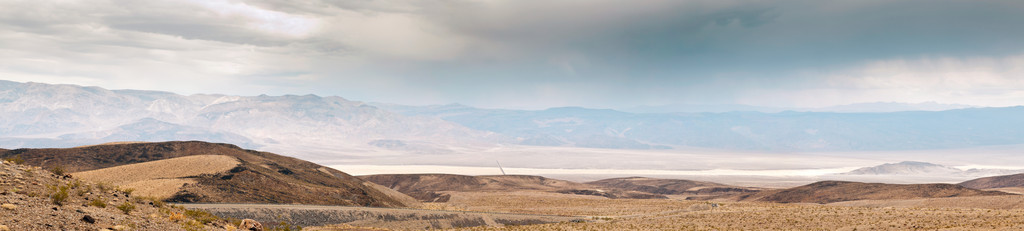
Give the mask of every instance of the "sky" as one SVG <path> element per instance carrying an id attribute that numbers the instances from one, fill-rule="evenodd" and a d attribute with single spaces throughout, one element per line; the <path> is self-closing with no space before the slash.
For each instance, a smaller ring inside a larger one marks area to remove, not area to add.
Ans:
<path id="1" fill-rule="evenodd" d="M 182 94 L 213 93 L 244 95 L 316 94 L 365 101 L 419 105 L 457 103 L 490 108 L 541 108 L 563 106 L 607 108 L 670 104 L 740 104 L 783 107 L 817 107 L 868 102 L 931 102 L 985 106 L 1024 105 L 1024 7 L 1024 1 L 898 0 L 789 1 L 723 0 L 327 0 L 288 1 L 264 0 L 89 0 L 0 0 L 0 79 L 24 82 L 63 83 L 121 89 L 163 90 Z"/>

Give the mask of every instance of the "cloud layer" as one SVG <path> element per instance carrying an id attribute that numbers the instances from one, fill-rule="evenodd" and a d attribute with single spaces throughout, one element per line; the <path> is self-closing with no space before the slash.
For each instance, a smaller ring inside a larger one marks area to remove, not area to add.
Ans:
<path id="1" fill-rule="evenodd" d="M 589 0 L 546 1 L 524 0 L 437 0 L 417 1 L 315 0 L 311 1 L 231 0 L 151 1 L 103 0 L 95 1 L 0 1 L 0 79 L 175 91 L 180 93 L 275 94 L 307 94 L 336 95 L 361 100 L 416 104 L 460 102 L 483 107 L 542 107 L 572 105 L 611 107 L 672 103 L 744 103 L 780 106 L 817 106 L 876 101 L 924 102 L 929 101 L 995 106 L 1014 105 L 1024 102 L 1024 84 L 1020 82 L 1024 32 L 1019 25 L 1024 19 L 1024 4 L 1016 0 L 973 2 L 948 0 L 870 1 L 741 1 L 737 0 L 637 1 Z"/>

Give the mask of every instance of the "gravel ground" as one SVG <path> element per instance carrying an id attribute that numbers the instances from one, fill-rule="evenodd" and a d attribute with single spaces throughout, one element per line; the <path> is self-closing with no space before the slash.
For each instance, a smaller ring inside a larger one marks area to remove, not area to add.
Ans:
<path id="1" fill-rule="evenodd" d="M 292 225 L 297 225 L 305 227 L 344 224 L 360 227 L 370 227 L 405 230 L 440 229 L 481 226 L 498 227 L 506 225 L 541 224 L 567 222 L 582 218 L 576 217 L 522 214 L 435 210 L 333 206 L 253 204 L 179 204 L 187 208 L 202 209 L 219 216 L 227 218 L 238 218 L 245 217 L 254 219 L 266 225 L 278 224 L 283 221 Z"/>

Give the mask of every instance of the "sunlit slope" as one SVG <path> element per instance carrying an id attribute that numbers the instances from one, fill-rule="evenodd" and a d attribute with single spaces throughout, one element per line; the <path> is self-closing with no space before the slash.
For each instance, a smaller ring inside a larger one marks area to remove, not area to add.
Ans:
<path id="1" fill-rule="evenodd" d="M 242 149 L 233 145 L 190 141 L 182 142 L 115 144 L 62 149 L 17 149 L 0 153 L 3 158 L 15 157 L 22 158 L 28 164 L 52 168 L 60 166 L 70 172 L 80 172 L 136 164 L 151 167 L 153 171 L 170 170 L 169 172 L 156 172 L 152 175 L 132 176 L 104 176 L 105 179 L 125 181 L 158 178 L 165 176 L 178 177 L 201 172 L 207 173 L 187 178 L 195 182 L 182 187 L 166 200 L 177 202 L 227 203 L 286 203 L 391 207 L 404 207 L 403 203 L 372 187 L 366 185 L 364 181 L 340 171 L 295 158 L 264 152 Z M 204 160 L 218 160 L 223 162 L 205 165 L 183 166 L 178 161 L 150 162 L 184 157 L 201 156 L 196 159 L 182 159 L 186 162 L 202 160 L 210 155 L 223 156 Z M 131 166 L 120 169 L 128 174 L 145 172 L 144 168 Z M 166 183 L 142 182 L 171 187 L 183 182 Z M 201 168 L 197 170 L 174 169 L 178 167 Z M 119 173 L 111 169 L 108 173 Z"/>
<path id="2" fill-rule="evenodd" d="M 88 171 L 78 172 L 71 174 L 76 178 L 94 182 L 102 182 L 118 187 L 134 189 L 136 194 L 146 196 L 161 198 L 166 198 L 175 194 L 186 184 L 196 184 L 195 180 L 190 178 L 198 177 L 203 174 L 216 174 L 226 172 L 242 164 L 235 157 L 220 155 L 196 155 L 118 166 Z"/>

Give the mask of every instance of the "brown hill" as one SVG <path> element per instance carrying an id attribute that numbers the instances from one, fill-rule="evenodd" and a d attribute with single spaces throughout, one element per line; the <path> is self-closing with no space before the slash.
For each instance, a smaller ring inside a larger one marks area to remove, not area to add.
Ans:
<path id="1" fill-rule="evenodd" d="M 979 189 L 1011 188 L 1020 187 L 1024 187 L 1024 173 L 1020 174 L 1008 175 L 1000 176 L 996 176 L 980 178 L 963 182 L 958 185 L 970 188 Z"/>
<path id="2" fill-rule="evenodd" d="M 135 189 L 134 194 L 151 197 L 162 198 L 167 198 L 172 196 L 180 190 L 183 185 L 198 183 L 191 178 L 204 174 L 215 174 L 228 171 L 240 165 L 238 159 L 230 156 L 218 155 L 196 155 L 124 165 L 94 170 L 72 173 L 75 178 L 93 182 L 105 182 L 117 187 Z"/>
<path id="3" fill-rule="evenodd" d="M 59 175 L 38 167 L 17 164 L 0 160 L 0 214 L 0 230 L 187 230 L 224 230 L 227 221 L 210 217 L 195 211 L 187 212 L 182 208 L 139 197 L 125 192 Z"/>
<path id="4" fill-rule="evenodd" d="M 601 196 L 612 198 L 667 198 L 662 196 L 645 193 L 619 190 L 603 190 L 591 185 L 562 180 L 552 179 L 539 176 L 515 175 L 471 176 L 447 174 L 384 174 L 378 175 L 359 176 L 359 178 L 390 188 L 427 202 L 443 202 L 448 200 L 450 196 L 442 192 L 446 191 L 467 192 L 494 191 L 542 191 Z"/>
<path id="5" fill-rule="evenodd" d="M 747 193 L 759 191 L 759 189 L 726 185 L 710 182 L 675 179 L 662 179 L 639 177 L 627 177 L 625 178 L 616 178 L 600 180 L 586 183 L 586 184 L 609 188 L 637 191 L 655 194 L 672 195 L 692 194 L 705 195 L 715 195 L 739 193 Z"/>
<path id="6" fill-rule="evenodd" d="M 40 166 L 49 169 L 59 166 L 69 172 L 80 172 L 187 156 L 208 155 L 218 155 L 234 157 L 240 163 L 225 172 L 207 173 L 187 177 L 195 182 L 182 185 L 167 201 L 177 202 L 226 203 L 288 203 L 338 205 L 351 205 L 385 207 L 402 207 L 406 205 L 375 188 L 367 185 L 365 181 L 342 172 L 306 161 L 270 153 L 242 149 L 234 145 L 190 141 L 178 142 L 114 144 L 61 149 L 22 149 L 10 150 L 0 153 L 0 158 L 17 157 L 24 160 L 26 164 Z"/>
<path id="7" fill-rule="evenodd" d="M 1007 193 L 977 190 L 951 184 L 891 184 L 836 181 L 823 181 L 788 189 L 765 191 L 748 194 L 739 197 L 738 199 L 784 203 L 828 203 L 844 201 L 869 200 L 881 200 L 904 199 L 957 197 L 980 196 L 1011 195 Z"/>

